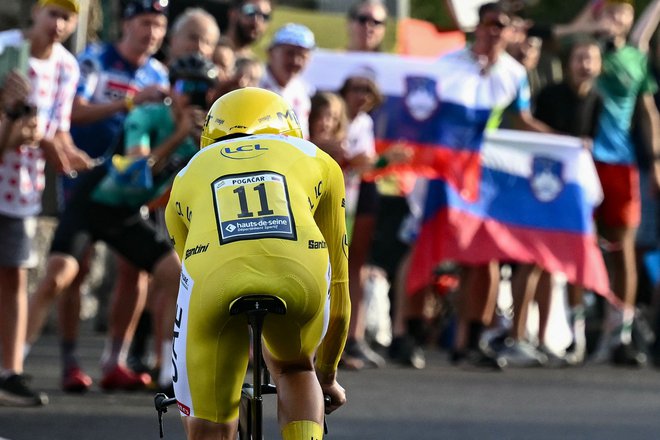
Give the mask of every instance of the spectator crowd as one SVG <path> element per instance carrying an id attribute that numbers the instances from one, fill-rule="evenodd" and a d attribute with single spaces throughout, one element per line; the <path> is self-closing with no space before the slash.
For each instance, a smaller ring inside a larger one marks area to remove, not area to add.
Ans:
<path id="1" fill-rule="evenodd" d="M 121 5 L 121 35 L 116 41 L 90 42 L 80 54 L 71 54 L 63 45 L 77 28 L 79 0 L 36 0 L 29 28 L 0 31 L 0 48 L 28 47 L 29 59 L 24 71 L 16 67 L 0 81 L 0 403 L 32 407 L 48 403 L 47 395 L 31 388 L 23 369 L 55 303 L 61 358 L 61 387 L 68 392 L 84 392 L 94 385 L 78 355 L 82 288 L 93 264 L 100 264 L 114 274 L 114 288 L 99 294 L 108 298 L 106 339 L 98 385 L 105 390 L 172 389 L 172 331 L 181 264 L 164 229 L 163 214 L 172 180 L 197 151 L 207 110 L 218 97 L 241 87 L 260 87 L 279 93 L 295 111 L 305 137 L 334 158 L 345 172 L 347 218 L 350 229 L 349 262 L 351 321 L 341 367 L 356 370 L 379 368 L 390 362 L 420 369 L 426 365 L 424 350 L 440 344 L 454 364 L 497 369 L 534 366 L 569 367 L 597 361 L 627 367 L 660 366 L 660 345 L 637 330 L 643 321 L 660 333 L 655 287 L 660 270 L 643 263 L 658 246 L 657 192 L 660 188 L 660 142 L 657 77 L 660 70 L 660 47 L 655 37 L 660 15 L 660 0 L 653 0 L 636 21 L 633 0 L 590 1 L 570 23 L 545 26 L 532 22 L 518 2 L 503 0 L 482 5 L 467 47 L 438 57 L 438 64 L 467 73 L 442 86 L 459 91 L 465 82 L 477 82 L 486 118 L 468 117 L 462 122 L 474 142 L 481 143 L 487 126 L 576 136 L 591 153 L 605 197 L 593 216 L 601 249 L 608 265 L 612 301 L 586 301 L 593 293 L 544 269 L 539 261 L 492 261 L 478 265 L 439 260 L 434 282 L 421 292 L 405 292 L 415 241 L 401 233 L 411 220 L 410 188 L 391 184 L 399 178 L 395 166 L 409 164 L 416 153 L 409 138 L 383 148 L 378 146 L 375 113 L 386 101 L 373 70 L 357 64 L 334 90 L 316 90 L 303 75 L 318 47 L 314 33 L 304 23 L 288 23 L 275 30 L 263 61 L 254 54 L 255 45 L 263 39 L 277 9 L 270 0 L 232 0 L 225 21 L 196 6 L 169 20 L 166 0 L 127 0 Z M 346 15 L 347 52 L 381 52 L 389 13 L 382 0 L 356 0 Z M 44 193 L 57 198 L 57 225 L 47 255 L 35 255 L 34 244 L 44 191 L 46 163 L 57 172 L 54 190 Z M 561 348 L 551 341 L 550 312 L 560 297 L 566 292 L 565 312 L 570 338 Z M 28 268 L 44 267 L 33 291 L 28 292 Z M 94 243 L 104 242 L 111 250 L 102 262 Z M 596 338 L 588 332 L 588 319 L 599 319 Z M 531 323 L 528 310 L 536 303 L 539 323 Z"/>

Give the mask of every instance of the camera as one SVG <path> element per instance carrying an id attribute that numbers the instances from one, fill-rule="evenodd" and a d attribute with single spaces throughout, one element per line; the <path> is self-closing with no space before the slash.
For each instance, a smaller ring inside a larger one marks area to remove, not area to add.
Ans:
<path id="1" fill-rule="evenodd" d="M 210 88 L 210 85 L 207 81 L 195 79 L 180 79 L 175 82 L 173 88 L 175 92 L 188 96 L 190 105 L 201 107 L 203 109 L 207 108 L 206 96 Z"/>
<path id="2" fill-rule="evenodd" d="M 200 91 L 187 94 L 191 105 L 201 107 L 199 108 L 205 109 L 207 108 L 206 93 L 207 95 L 206 91 L 203 92 Z"/>

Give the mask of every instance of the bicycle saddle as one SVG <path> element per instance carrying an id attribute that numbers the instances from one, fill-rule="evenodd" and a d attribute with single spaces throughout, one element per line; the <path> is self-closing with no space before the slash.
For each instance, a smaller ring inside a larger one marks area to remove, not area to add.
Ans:
<path id="1" fill-rule="evenodd" d="M 245 313 L 263 311 L 280 315 L 286 314 L 287 307 L 286 302 L 277 296 L 269 295 L 246 295 L 238 298 L 231 302 L 229 311 L 231 316 Z"/>

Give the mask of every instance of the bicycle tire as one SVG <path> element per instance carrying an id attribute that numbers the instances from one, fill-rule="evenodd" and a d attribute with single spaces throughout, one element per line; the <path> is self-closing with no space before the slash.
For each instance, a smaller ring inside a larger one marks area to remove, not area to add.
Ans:
<path id="1" fill-rule="evenodd" d="M 251 418 L 252 410 L 251 405 L 252 403 L 253 389 L 250 384 L 244 384 L 242 389 L 239 410 L 239 419 L 238 430 L 239 440 L 251 440 Z"/>

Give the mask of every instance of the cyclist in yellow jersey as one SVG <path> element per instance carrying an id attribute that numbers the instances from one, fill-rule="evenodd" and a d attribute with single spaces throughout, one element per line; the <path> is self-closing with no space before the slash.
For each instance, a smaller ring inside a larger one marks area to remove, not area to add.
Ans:
<path id="1" fill-rule="evenodd" d="M 270 294 L 280 296 L 287 304 L 287 315 L 269 315 L 264 327 L 264 356 L 278 390 L 278 416 L 284 440 L 321 440 L 324 408 L 323 394 L 331 396 L 330 412 L 345 403 L 345 391 L 336 381 L 337 365 L 345 343 L 350 313 L 348 282 L 343 175 L 336 162 L 310 142 L 303 139 L 296 115 L 278 94 L 257 88 L 245 88 L 226 94 L 217 100 L 208 113 L 201 140 L 201 150 L 176 177 L 166 212 L 167 226 L 176 250 L 182 261 L 182 272 L 178 298 L 173 353 L 175 393 L 188 439 L 236 439 L 240 394 L 249 356 L 249 336 L 244 316 L 229 317 L 229 306 L 232 300 L 246 294 Z"/>

